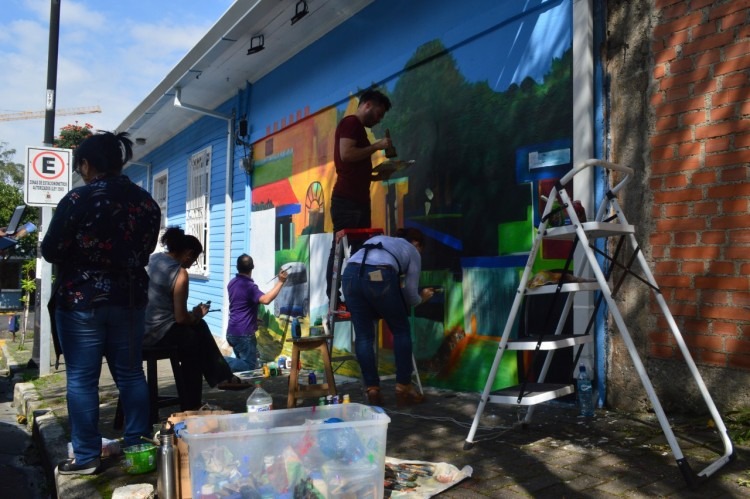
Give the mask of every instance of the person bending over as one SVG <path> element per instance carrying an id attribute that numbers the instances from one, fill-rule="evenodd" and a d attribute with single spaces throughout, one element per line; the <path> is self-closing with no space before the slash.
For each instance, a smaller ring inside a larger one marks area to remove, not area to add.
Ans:
<path id="1" fill-rule="evenodd" d="M 411 381 L 412 371 L 412 344 L 409 318 L 410 307 L 426 302 L 434 296 L 434 289 L 426 288 L 419 292 L 418 286 L 421 269 L 421 252 L 426 238 L 418 229 L 398 229 L 397 237 L 377 236 L 369 239 L 350 259 L 344 271 L 342 288 L 355 332 L 355 350 L 366 389 L 367 400 L 370 405 L 383 405 L 374 344 L 376 340 L 376 321 L 383 318 L 393 334 L 393 349 L 396 368 L 396 398 L 398 406 L 422 403 L 425 397 L 415 389 Z"/>

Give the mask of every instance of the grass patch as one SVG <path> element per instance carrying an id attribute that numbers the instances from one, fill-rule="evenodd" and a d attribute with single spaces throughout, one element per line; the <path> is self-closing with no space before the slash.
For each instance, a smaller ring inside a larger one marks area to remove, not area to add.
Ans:
<path id="1" fill-rule="evenodd" d="M 741 408 L 741 409 L 727 413 L 724 419 L 726 424 L 729 435 L 733 442 L 739 445 L 750 445 L 750 408 Z"/>

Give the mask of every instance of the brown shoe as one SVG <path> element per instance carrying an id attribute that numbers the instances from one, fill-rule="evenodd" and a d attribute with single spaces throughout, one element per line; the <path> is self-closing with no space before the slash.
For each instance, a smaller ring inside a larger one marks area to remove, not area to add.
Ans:
<path id="1" fill-rule="evenodd" d="M 408 384 L 408 385 L 397 383 L 396 386 L 396 399 L 398 407 L 413 405 L 423 403 L 425 399 L 424 395 L 417 391 L 413 384 Z"/>
<path id="2" fill-rule="evenodd" d="M 384 406 L 384 400 L 381 392 L 380 387 L 376 386 L 366 387 L 366 396 L 368 405 L 375 406 L 380 406 L 380 407 Z"/>

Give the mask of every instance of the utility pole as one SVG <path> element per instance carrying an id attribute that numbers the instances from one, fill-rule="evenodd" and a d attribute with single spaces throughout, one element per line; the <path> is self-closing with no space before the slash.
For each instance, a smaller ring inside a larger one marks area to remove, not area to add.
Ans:
<path id="1" fill-rule="evenodd" d="M 37 250 L 37 290 L 35 332 L 32 359 L 38 364 L 40 375 L 50 374 L 51 368 L 51 356 L 50 352 L 51 334 L 51 318 L 46 308 L 51 296 L 52 265 L 41 257 L 41 244 L 52 216 L 52 207 L 42 206 L 39 240 L 40 244 Z M 54 141 L 55 114 L 60 14 L 60 8 L 61 0 L 51 0 L 49 39 L 45 119 L 44 145 L 53 147 Z"/>

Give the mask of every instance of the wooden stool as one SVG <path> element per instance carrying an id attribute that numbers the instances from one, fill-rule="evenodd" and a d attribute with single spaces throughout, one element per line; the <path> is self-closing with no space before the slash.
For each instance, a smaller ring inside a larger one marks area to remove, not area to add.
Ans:
<path id="1" fill-rule="evenodd" d="M 182 388 L 182 379 L 181 370 L 179 362 L 179 351 L 177 346 L 143 346 L 142 351 L 142 359 L 147 363 L 146 376 L 148 386 L 149 402 L 149 419 L 151 424 L 159 422 L 159 409 L 165 407 L 176 405 L 180 405 L 180 395 Z M 158 391 L 158 378 L 157 361 L 169 358 L 171 365 L 178 394 L 176 397 L 172 396 L 159 396 Z M 119 398 L 113 425 L 113 429 L 122 429 L 124 420 L 124 416 L 121 405 Z"/>
<path id="2" fill-rule="evenodd" d="M 285 341 L 292 343 L 291 365 L 292 365 L 290 372 L 287 408 L 295 408 L 297 399 L 300 398 L 316 398 L 326 395 L 336 395 L 336 389 L 328 346 L 328 341 L 332 340 L 333 335 L 324 335 L 322 336 L 317 336 L 297 338 L 290 338 Z M 320 351 L 324 366 L 326 381 L 327 382 L 315 385 L 299 385 L 300 357 L 301 351 L 316 350 Z"/>

